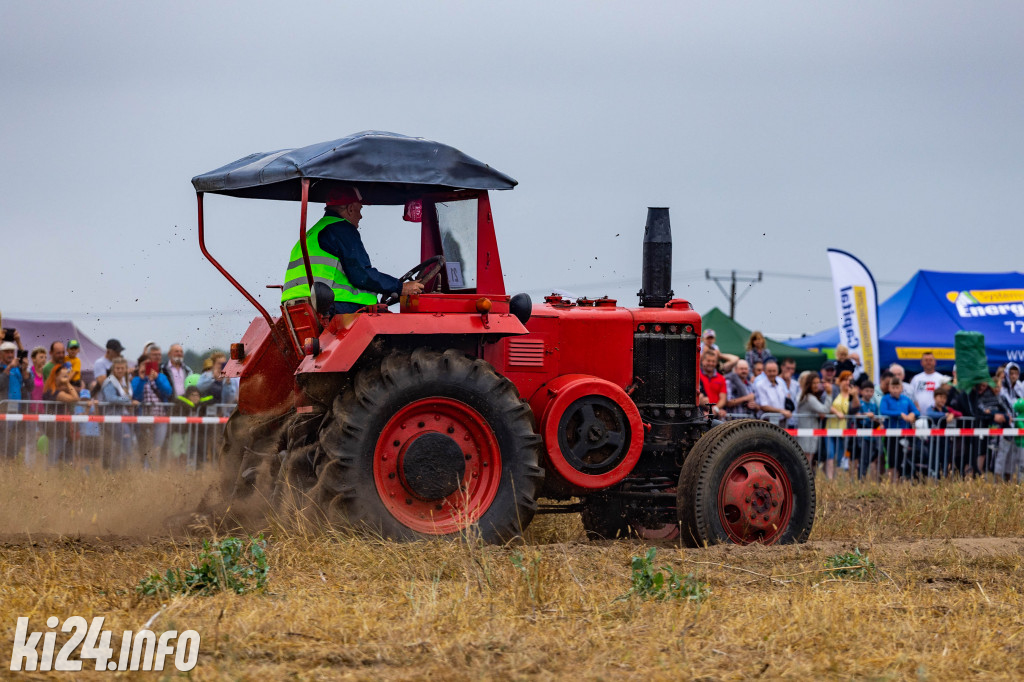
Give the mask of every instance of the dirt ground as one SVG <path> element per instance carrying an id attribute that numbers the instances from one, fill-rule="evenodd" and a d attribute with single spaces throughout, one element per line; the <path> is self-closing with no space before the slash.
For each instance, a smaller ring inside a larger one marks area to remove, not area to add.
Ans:
<path id="1" fill-rule="evenodd" d="M 1020 487 L 973 481 L 907 486 L 819 482 L 819 511 L 811 541 L 800 546 L 684 548 L 658 543 L 656 564 L 669 566 L 711 589 L 705 600 L 648 600 L 630 596 L 631 560 L 650 546 L 642 541 L 587 542 L 575 515 L 539 517 L 519 546 L 491 547 L 455 542 L 390 543 L 338 533 L 268 525 L 269 582 L 261 593 L 159 598 L 140 596 L 134 588 L 145 575 L 194 562 L 203 540 L 218 535 L 216 528 L 172 532 L 167 523 L 203 500 L 206 478 L 150 474 L 99 481 L 69 474 L 62 480 L 23 478 L 9 472 L 3 510 L 0 540 L 0 659 L 8 661 L 17 616 L 105 616 L 111 630 L 138 629 L 153 617 L 152 630 L 196 629 L 202 636 L 199 664 L 189 675 L 193 679 L 612 679 L 1024 679 L 1024 499 Z M 842 577 L 825 567 L 829 560 L 857 549 L 876 569 L 860 577 Z M 57 497 L 37 502 L 39 489 Z"/>

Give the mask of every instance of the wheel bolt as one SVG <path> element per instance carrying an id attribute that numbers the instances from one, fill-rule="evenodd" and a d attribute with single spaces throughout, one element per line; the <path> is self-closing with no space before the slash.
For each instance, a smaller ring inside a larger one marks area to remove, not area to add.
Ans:
<path id="1" fill-rule="evenodd" d="M 382 455 L 382 461 L 387 461 L 388 457 L 387 455 Z"/>
<path id="2" fill-rule="evenodd" d="M 745 500 L 746 503 L 750 503 L 751 502 L 751 498 L 750 497 L 746 497 Z"/>
<path id="3" fill-rule="evenodd" d="M 488 467 L 488 462 L 487 463 L 486 461 L 482 463 L 483 468 L 484 467 Z"/>
<path id="4" fill-rule="evenodd" d="M 441 504 L 437 504 L 435 507 L 435 509 L 439 511 L 443 509 L 443 505 Z"/>
<path id="5" fill-rule="evenodd" d="M 395 478 L 395 474 L 396 473 L 392 472 L 388 474 L 389 479 L 393 479 Z"/>
<path id="6" fill-rule="evenodd" d="M 405 502 L 406 502 L 407 505 L 411 505 L 412 503 L 412 502 L 411 498 L 406 498 Z"/>
<path id="7" fill-rule="evenodd" d="M 467 433 L 464 437 L 465 442 L 466 441 L 470 441 L 471 439 L 470 435 L 468 434 Z"/>
<path id="8" fill-rule="evenodd" d="M 394 442 L 393 440 L 393 446 L 396 447 L 400 447 L 401 444 L 399 440 L 395 440 Z"/>
<path id="9" fill-rule="evenodd" d="M 422 422 L 422 421 L 418 423 L 418 427 L 421 428 L 422 428 L 425 426 L 425 422 Z"/>
<path id="10" fill-rule="evenodd" d="M 769 518 L 766 514 L 764 517 L 763 515 L 763 520 L 766 521 L 768 521 Z"/>
<path id="11" fill-rule="evenodd" d="M 778 501 L 773 501 L 772 504 L 773 507 L 777 507 L 778 505 Z"/>
<path id="12" fill-rule="evenodd" d="M 446 431 L 450 434 L 454 433 L 455 431 L 454 427 L 453 426 L 449 426 Z"/>
<path id="13" fill-rule="evenodd" d="M 439 421 L 441 420 L 441 416 L 439 415 L 435 415 L 434 417 L 435 421 Z"/>
<path id="14" fill-rule="evenodd" d="M 751 519 L 752 520 L 756 519 L 756 515 L 757 514 L 751 513 L 750 517 Z"/>
<path id="15" fill-rule="evenodd" d="M 470 459 L 471 461 L 471 454 L 467 453 L 465 455 L 465 460 L 469 461 Z"/>
<path id="16" fill-rule="evenodd" d="M 766 487 L 767 490 L 770 491 L 772 490 L 772 485 L 770 484 L 769 483 Z"/>

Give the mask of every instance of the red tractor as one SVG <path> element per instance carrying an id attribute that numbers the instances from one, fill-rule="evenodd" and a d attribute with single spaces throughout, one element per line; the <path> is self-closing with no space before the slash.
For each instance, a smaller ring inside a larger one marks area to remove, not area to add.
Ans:
<path id="1" fill-rule="evenodd" d="M 260 312 L 238 343 L 232 344 L 226 375 L 240 378 L 238 407 L 226 427 L 220 457 L 232 471 L 231 493 L 318 508 L 331 521 L 401 540 L 475 532 L 489 543 L 519 536 L 537 512 L 579 512 L 589 536 L 608 538 L 629 534 L 680 538 L 687 543 L 790 543 L 806 541 L 814 519 L 815 493 L 811 470 L 795 440 L 779 427 L 758 420 L 713 422 L 701 408 L 697 383 L 701 317 L 686 300 L 671 298 L 671 240 L 668 209 L 650 208 L 645 233 L 640 308 L 624 308 L 607 298 L 569 300 L 554 294 L 535 306 L 526 294 L 506 294 L 488 192 L 513 188 L 517 181 L 447 145 L 390 133 L 364 132 L 330 142 L 247 157 L 193 179 L 199 206 L 199 241 L 203 253 Z M 421 262 L 403 277 L 424 283 L 423 294 L 389 297 L 354 314 L 326 316 L 334 298 L 331 286 L 314 278 L 305 242 L 308 203 L 322 201 L 339 184 L 357 188 L 367 204 L 404 206 L 404 220 L 421 223 Z M 207 193 L 301 202 L 300 239 L 311 296 L 282 304 L 279 316 L 273 317 L 206 251 L 202 200 Z"/>

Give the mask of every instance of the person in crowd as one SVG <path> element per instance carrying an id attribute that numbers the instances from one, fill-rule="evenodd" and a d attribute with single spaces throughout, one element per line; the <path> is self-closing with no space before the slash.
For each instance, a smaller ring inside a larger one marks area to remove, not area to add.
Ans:
<path id="1" fill-rule="evenodd" d="M 826 398 L 829 404 L 839 395 L 839 389 L 836 382 L 837 368 L 837 363 L 833 360 L 827 360 L 822 365 L 820 372 L 821 384 L 823 392 L 826 393 Z"/>
<path id="2" fill-rule="evenodd" d="M 886 428 L 913 428 L 920 414 L 916 406 L 910 398 L 903 394 L 903 382 L 899 380 L 899 376 L 894 372 L 888 386 L 889 393 L 880 400 L 880 414 L 887 419 Z M 904 461 L 903 442 L 889 443 L 888 452 L 888 463 L 890 482 L 895 482 L 896 470 L 902 470 Z"/>
<path id="3" fill-rule="evenodd" d="M 906 382 L 905 377 L 906 376 L 905 369 L 899 363 L 892 363 L 889 368 L 889 370 L 894 378 L 902 383 L 902 394 L 912 400 L 910 384 Z"/>
<path id="4" fill-rule="evenodd" d="M 754 380 L 756 380 L 761 377 L 763 377 L 764 371 L 764 363 L 760 361 L 753 363 L 752 369 L 752 373 Z"/>
<path id="5" fill-rule="evenodd" d="M 852 372 L 847 369 L 839 373 L 837 380 L 839 395 L 832 401 L 832 412 L 834 416 L 828 420 L 826 428 L 833 429 L 847 429 L 847 415 L 855 413 L 860 409 L 859 394 L 851 385 Z M 825 472 L 827 480 L 834 480 L 837 461 L 843 469 L 849 469 L 849 463 L 845 461 L 845 457 L 847 442 L 846 438 L 841 436 L 827 436 L 826 441 L 826 451 Z"/>
<path id="6" fill-rule="evenodd" d="M 211 368 L 200 375 L 198 386 L 203 396 L 212 396 L 216 404 L 230 404 L 236 402 L 235 387 L 231 380 L 223 374 L 223 368 L 226 362 L 226 357 L 224 353 L 218 352 L 211 355 Z"/>
<path id="7" fill-rule="evenodd" d="M 1008 362 L 1005 367 L 1006 372 L 1003 385 L 1005 391 L 1010 399 L 1014 401 L 1024 397 L 1024 381 L 1020 381 L 1021 375 L 1020 368 L 1018 364 L 1014 362 Z"/>
<path id="8" fill-rule="evenodd" d="M 717 351 L 721 351 L 715 342 L 716 338 L 716 333 L 714 329 L 706 328 L 702 334 L 702 342 L 700 351 L 702 355 L 708 348 Z"/>
<path id="9" fill-rule="evenodd" d="M 113 359 L 101 390 L 102 401 L 107 404 L 106 415 L 128 415 L 141 403 L 133 398 L 132 391 L 128 377 L 128 363 L 124 357 L 118 356 Z M 118 469 L 126 465 L 133 446 L 133 432 L 130 424 L 111 424 L 107 432 L 109 436 L 104 452 L 104 466 L 113 469 Z"/>
<path id="10" fill-rule="evenodd" d="M 175 464 L 182 467 L 188 464 L 191 459 L 197 467 L 202 465 L 206 458 L 206 430 L 204 426 L 199 424 L 185 424 L 183 428 L 171 434 L 169 454 Z M 176 397 L 172 411 L 172 415 L 190 417 L 201 417 L 206 416 L 206 407 L 214 401 L 212 396 L 202 397 L 198 387 L 193 383 L 186 387 L 184 394 Z"/>
<path id="11" fill-rule="evenodd" d="M 167 362 L 163 366 L 161 370 L 167 377 L 173 389 L 174 398 L 184 395 L 186 378 L 193 373 L 192 369 L 184 364 L 184 351 L 181 344 L 175 343 L 169 347 Z"/>
<path id="12" fill-rule="evenodd" d="M 888 394 L 888 387 L 893 375 L 887 368 L 880 373 L 880 380 L 875 393 L 876 397 L 880 403 L 881 398 Z"/>
<path id="13" fill-rule="evenodd" d="M 718 369 L 722 374 L 727 374 L 734 369 L 739 357 L 732 354 L 722 352 L 716 342 L 716 334 L 713 329 L 709 328 L 703 331 L 700 351 L 702 354 L 707 347 L 718 352 L 718 360 L 719 364 Z"/>
<path id="14" fill-rule="evenodd" d="M 80 342 L 76 339 L 72 339 L 67 343 L 66 362 L 70 364 L 71 374 L 71 383 L 81 390 L 82 386 L 81 363 L 81 358 L 79 357 L 80 347 Z"/>
<path id="15" fill-rule="evenodd" d="M 700 384 L 711 406 L 712 416 L 718 419 L 726 419 L 725 407 L 728 395 L 728 391 L 725 378 L 717 369 L 718 362 L 717 351 L 709 350 L 701 355 L 700 362 L 701 369 L 700 376 Z M 203 385 L 201 379 L 199 387 Z"/>
<path id="16" fill-rule="evenodd" d="M 0 401 L 22 401 L 22 392 L 24 385 L 24 361 L 17 357 L 17 345 L 10 341 L 0 342 Z M 5 411 L 17 412 L 17 405 L 8 403 Z"/>
<path id="17" fill-rule="evenodd" d="M 852 375 L 856 368 L 856 365 L 850 356 L 850 350 L 845 344 L 840 344 L 835 347 L 835 358 L 837 374 L 848 370 Z"/>
<path id="18" fill-rule="evenodd" d="M 1018 451 L 1012 437 L 1001 436 L 992 440 L 995 452 L 993 467 L 997 480 L 1001 478 L 1008 481 L 1015 472 L 1018 455 Z M 1012 425 L 1014 413 L 1014 397 L 1007 389 L 1007 372 L 1005 366 L 999 366 L 996 371 L 992 385 L 992 390 L 998 399 L 1002 411 L 1006 416 L 1006 423 L 1001 426 L 1006 429 Z"/>
<path id="19" fill-rule="evenodd" d="M 755 394 L 753 383 L 750 376 L 750 369 L 748 363 L 744 360 L 738 360 L 732 372 L 725 376 L 727 388 L 727 399 L 725 405 L 725 411 L 731 416 L 753 418 L 757 416 L 759 409 Z"/>
<path id="20" fill-rule="evenodd" d="M 145 353 L 149 362 L 155 363 L 158 368 L 161 367 L 163 358 L 162 353 L 162 349 L 155 343 L 151 342 L 147 345 Z"/>
<path id="21" fill-rule="evenodd" d="M 50 373 L 55 366 L 64 365 L 66 361 L 65 347 L 62 341 L 53 341 L 50 346 L 50 361 L 44 365 L 43 370 L 44 379 L 49 380 Z"/>
<path id="22" fill-rule="evenodd" d="M 882 424 L 878 417 L 880 409 L 879 399 L 875 394 L 875 387 L 871 379 L 867 378 L 861 382 L 857 388 L 860 399 L 859 408 L 855 411 L 854 428 L 875 428 Z M 868 436 L 854 439 L 853 457 L 856 463 L 858 477 L 863 480 L 871 470 L 872 474 L 871 479 L 878 481 L 879 473 L 877 468 L 880 446 L 878 439 Z"/>
<path id="23" fill-rule="evenodd" d="M 932 395 L 932 404 L 922 411 L 925 417 L 929 418 L 930 424 L 933 428 L 944 428 L 952 425 L 955 419 L 963 416 L 961 412 L 949 406 L 948 401 L 951 390 L 950 386 L 944 384 L 936 387 Z"/>
<path id="24" fill-rule="evenodd" d="M 101 434 L 100 423 L 90 421 L 78 425 L 77 432 L 80 452 L 87 471 L 91 463 L 99 459 L 102 453 L 101 444 Z M 79 401 L 74 408 L 74 415 L 92 415 L 97 414 L 97 400 L 93 399 L 90 390 L 82 387 L 79 392 Z"/>
<path id="25" fill-rule="evenodd" d="M 796 361 L 792 358 L 783 358 L 780 368 L 780 377 L 783 383 L 787 388 L 787 399 L 785 407 L 792 412 L 795 413 L 800 391 L 799 383 L 795 377 L 796 369 Z M 796 421 L 795 414 L 788 420 L 787 425 L 791 428 L 796 428 Z"/>
<path id="26" fill-rule="evenodd" d="M 94 391 L 101 391 L 110 372 L 114 360 L 122 354 L 124 347 L 118 339 L 111 338 L 107 341 L 106 346 L 105 354 L 94 362 L 93 369 L 95 384 Z"/>
<path id="27" fill-rule="evenodd" d="M 820 428 L 822 418 L 830 414 L 835 414 L 831 405 L 826 406 L 819 398 L 822 390 L 820 377 L 814 371 L 805 371 L 800 376 L 800 396 L 797 406 L 797 423 L 799 429 L 813 429 Z M 807 458 L 809 464 L 813 466 L 815 453 L 817 453 L 819 446 L 818 436 L 800 436 L 798 441 Z"/>
<path id="28" fill-rule="evenodd" d="M 783 423 L 792 417 L 792 411 L 786 409 L 785 402 L 788 395 L 787 387 L 783 383 L 779 375 L 778 364 L 773 358 L 764 363 L 764 379 L 755 383 L 756 400 L 760 408 L 759 417 L 765 419 L 767 415 L 773 415 L 767 419 L 777 423 Z M 781 414 L 781 418 L 774 416 Z"/>
<path id="29" fill-rule="evenodd" d="M 52 410 L 58 414 L 68 414 L 78 402 L 80 398 L 78 390 L 70 383 L 70 368 L 63 363 L 52 367 L 46 382 L 46 389 L 43 395 L 43 400 L 57 403 Z M 70 447 L 71 424 L 64 422 L 53 423 L 52 431 L 47 434 L 48 452 L 48 462 L 52 467 L 63 462 L 67 464 L 73 463 Z"/>
<path id="30" fill-rule="evenodd" d="M 983 429 L 1008 427 L 1009 417 L 998 395 L 990 384 L 986 382 L 980 382 L 970 390 L 962 393 L 959 398 L 957 409 L 962 410 L 965 417 L 973 418 L 973 427 Z M 984 475 L 988 468 L 988 450 L 992 440 L 988 436 L 978 439 L 971 439 L 974 443 L 974 456 L 969 463 L 975 475 Z"/>
<path id="31" fill-rule="evenodd" d="M 753 331 L 746 344 L 746 359 L 749 366 L 753 367 L 755 363 L 759 361 L 766 364 L 769 359 L 775 359 L 771 352 L 767 349 L 765 336 L 759 331 Z"/>
<path id="32" fill-rule="evenodd" d="M 30 354 L 31 366 L 27 369 L 28 378 L 25 385 L 29 387 L 25 394 L 25 399 L 36 401 L 42 401 L 45 390 L 45 384 L 46 380 L 43 369 L 47 361 L 47 353 L 45 348 L 41 346 L 34 347 Z"/>
<path id="33" fill-rule="evenodd" d="M 148 416 L 166 416 L 166 410 L 163 404 L 169 402 L 172 397 L 172 389 L 166 376 L 159 372 L 159 347 L 156 355 L 151 350 L 145 355 L 140 357 L 138 374 L 131 382 L 133 399 L 140 403 L 144 414 Z M 140 429 L 140 453 L 143 458 L 143 463 L 147 468 L 156 465 L 168 431 L 166 422 L 149 425 L 144 429 Z"/>
<path id="34" fill-rule="evenodd" d="M 926 413 L 933 403 L 935 389 L 949 382 L 949 377 L 935 371 L 936 361 L 933 352 L 927 351 L 922 354 L 921 361 L 922 371 L 914 376 L 910 383 L 909 395 L 917 406 L 921 413 Z"/>

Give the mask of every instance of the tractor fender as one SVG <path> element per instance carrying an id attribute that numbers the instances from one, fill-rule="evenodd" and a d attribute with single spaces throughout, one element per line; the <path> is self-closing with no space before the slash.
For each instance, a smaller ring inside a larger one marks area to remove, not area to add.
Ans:
<path id="1" fill-rule="evenodd" d="M 644 438 L 644 426 L 638 409 L 624 390 L 612 382 L 588 374 L 567 374 L 558 377 L 537 390 L 529 401 L 540 426 L 540 432 L 544 440 L 548 474 L 556 476 L 574 488 L 586 490 L 603 489 L 619 483 L 631 472 L 641 455 Z M 564 443 L 560 442 L 560 429 L 567 412 L 580 399 L 588 397 L 604 398 L 611 401 L 628 427 L 623 432 L 624 442 L 617 460 L 610 469 L 596 473 L 581 470 L 571 462 L 573 458 L 563 451 Z"/>
<path id="2" fill-rule="evenodd" d="M 519 319 L 508 313 L 491 314 L 443 313 L 411 313 L 370 312 L 335 315 L 320 337 L 320 352 L 316 355 L 304 355 L 295 373 L 332 372 L 346 372 L 352 369 L 376 337 L 392 335 L 410 337 L 436 335 L 472 335 L 497 338 L 516 335 L 524 335 L 529 332 Z"/>
<path id="3" fill-rule="evenodd" d="M 282 318 L 277 318 L 273 330 L 262 317 L 256 317 L 242 337 L 242 347 L 246 350 L 241 360 L 229 359 L 223 371 L 228 378 L 240 377 L 238 401 L 238 410 L 245 414 L 282 414 L 293 406 L 295 398 L 294 372 L 298 364 L 298 358 L 286 337 L 287 331 Z"/>

